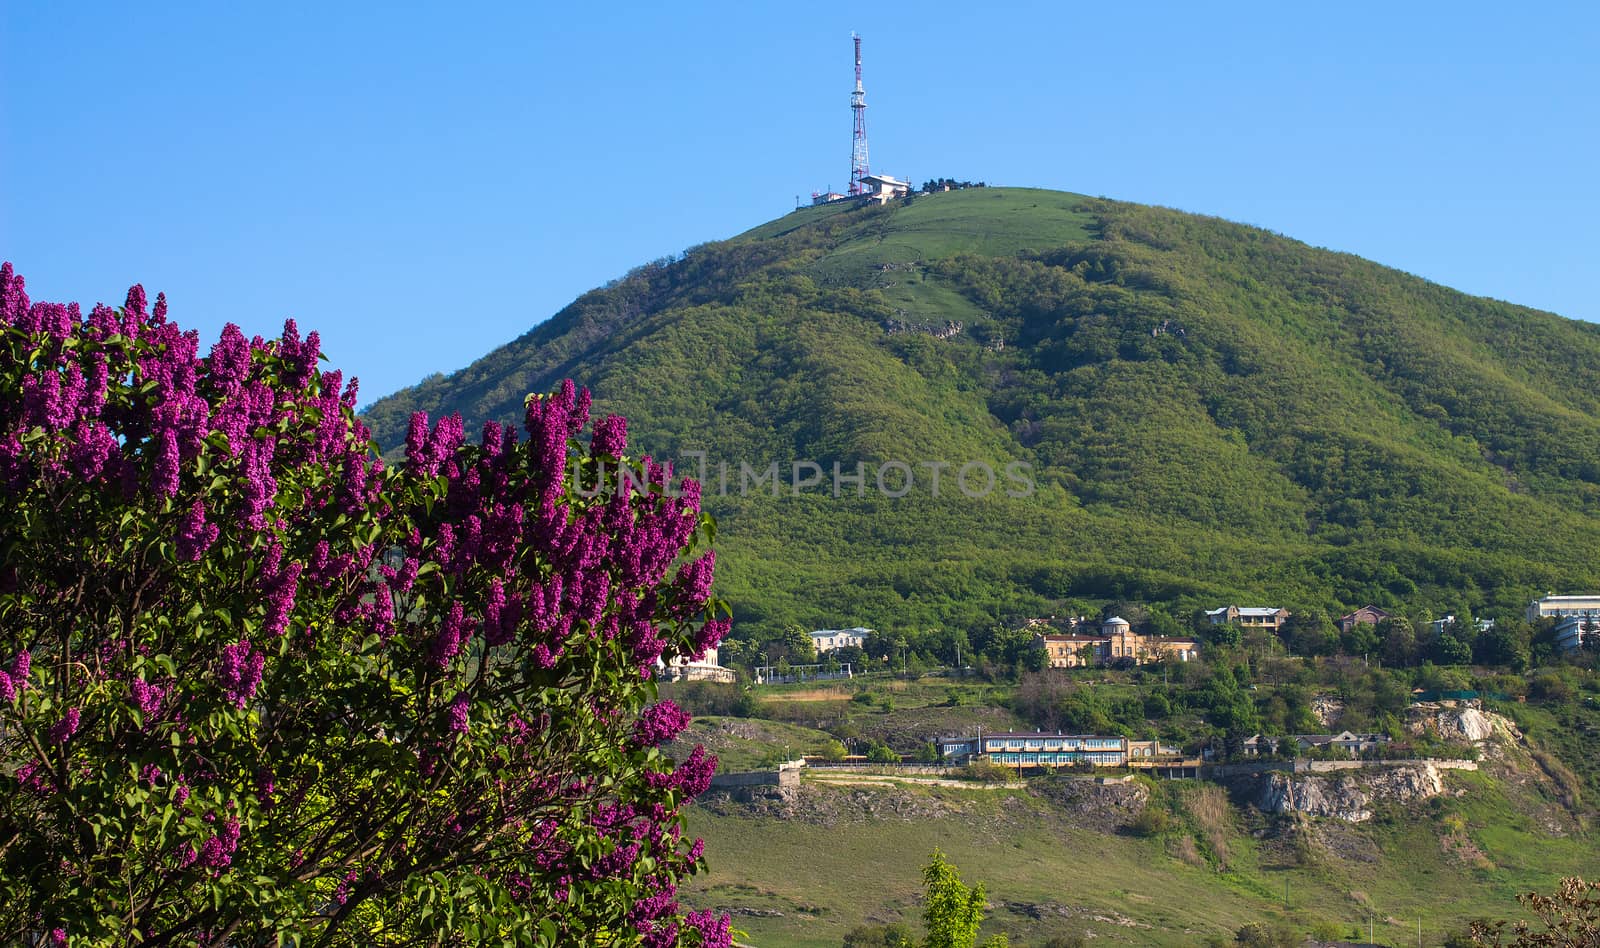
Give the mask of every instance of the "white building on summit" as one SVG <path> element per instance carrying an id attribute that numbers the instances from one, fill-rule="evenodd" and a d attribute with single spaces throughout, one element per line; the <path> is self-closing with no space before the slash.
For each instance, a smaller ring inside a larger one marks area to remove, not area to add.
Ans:
<path id="1" fill-rule="evenodd" d="M 868 174 L 862 178 L 861 183 L 866 187 L 866 195 L 868 203 L 885 204 L 892 200 L 905 197 L 911 190 L 910 182 L 901 181 L 887 175 Z"/>

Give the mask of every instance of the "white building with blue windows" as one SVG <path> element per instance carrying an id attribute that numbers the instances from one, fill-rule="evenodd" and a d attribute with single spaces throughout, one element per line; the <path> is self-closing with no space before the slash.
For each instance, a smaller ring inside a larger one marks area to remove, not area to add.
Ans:
<path id="1" fill-rule="evenodd" d="M 975 759 L 981 759 L 1009 767 L 1062 767 L 1085 763 L 1100 767 L 1119 767 L 1128 764 L 1128 741 L 1121 737 L 1032 732 L 999 732 L 970 737 L 942 738 L 935 742 L 941 758 L 950 763 L 961 763 Z"/>
<path id="2" fill-rule="evenodd" d="M 1600 620 L 1600 595 L 1556 595 L 1552 594 L 1531 602 L 1526 612 L 1526 618 L 1530 623 L 1546 617 L 1565 618 L 1575 617 Z"/>

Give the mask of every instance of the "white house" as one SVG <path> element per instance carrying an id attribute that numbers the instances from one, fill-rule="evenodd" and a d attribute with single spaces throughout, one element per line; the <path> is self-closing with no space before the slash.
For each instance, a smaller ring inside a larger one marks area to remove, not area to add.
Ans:
<path id="1" fill-rule="evenodd" d="M 865 639 L 873 630 L 861 627 L 847 629 L 817 630 L 810 633 L 814 648 L 819 655 L 838 648 L 863 646 Z"/>
<path id="2" fill-rule="evenodd" d="M 1456 618 L 1452 613 L 1430 623 L 1430 632 L 1435 637 L 1441 636 L 1456 623 Z M 1488 631 L 1494 627 L 1494 619 L 1478 619 L 1473 622 L 1477 632 L 1481 633 Z"/>
<path id="3" fill-rule="evenodd" d="M 909 182 L 901 181 L 887 175 L 872 175 L 868 174 L 860 179 L 862 185 L 867 188 L 867 199 L 870 203 L 885 204 L 891 200 L 905 196 L 912 190 Z"/>

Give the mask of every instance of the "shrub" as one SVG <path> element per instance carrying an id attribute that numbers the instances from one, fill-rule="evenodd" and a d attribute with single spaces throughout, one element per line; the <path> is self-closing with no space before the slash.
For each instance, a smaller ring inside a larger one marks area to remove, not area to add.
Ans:
<path id="1" fill-rule="evenodd" d="M 913 944 L 911 930 L 906 924 L 897 922 L 882 926 L 868 925 L 859 925 L 846 932 L 843 941 L 843 948 L 901 948 Z"/>
<path id="2" fill-rule="evenodd" d="M 1169 815 L 1163 807 L 1155 804 L 1147 804 L 1129 825 L 1129 829 L 1133 834 L 1147 838 L 1155 837 L 1164 833 L 1169 829 L 1171 822 Z"/>
<path id="3" fill-rule="evenodd" d="M 866 756 L 869 761 L 883 763 L 898 763 L 902 758 L 885 743 L 877 739 L 871 739 L 868 746 Z"/>
<path id="4" fill-rule="evenodd" d="M 315 944 L 569 942 L 606 930 L 727 945 L 727 919 L 682 911 L 671 893 L 701 862 L 701 845 L 679 841 L 680 806 L 707 784 L 716 761 L 699 749 L 676 765 L 656 748 L 686 726 L 688 714 L 653 697 L 655 664 L 712 647 L 728 627 L 710 596 L 711 554 L 678 563 L 711 532 L 693 488 L 675 497 L 660 466 L 624 458 L 625 423 L 603 418 L 582 446 L 589 396 L 572 388 L 528 402 L 526 440 L 491 423 L 477 445 L 465 442 L 459 420 L 414 417 L 404 462 L 386 467 L 354 414 L 356 384 L 321 369 L 318 335 L 247 340 L 231 323 L 207 355 L 135 286 L 121 310 L 30 303 L 8 263 L 0 271 L 0 663 L 0 942 Z"/>
<path id="5" fill-rule="evenodd" d="M 1538 675 L 1531 683 L 1528 690 L 1528 696 L 1540 701 L 1555 703 L 1564 703 L 1570 700 L 1572 695 L 1571 689 L 1567 682 L 1559 675 L 1552 673 Z"/>
<path id="6" fill-rule="evenodd" d="M 1010 779 L 1011 773 L 1007 768 L 988 760 L 974 760 L 961 769 L 960 773 L 961 777 L 986 783 L 1005 783 Z"/>

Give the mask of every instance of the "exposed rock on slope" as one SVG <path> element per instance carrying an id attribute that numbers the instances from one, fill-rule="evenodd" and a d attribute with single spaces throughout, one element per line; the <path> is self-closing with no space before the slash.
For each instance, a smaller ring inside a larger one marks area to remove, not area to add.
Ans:
<path id="1" fill-rule="evenodd" d="M 993 796 L 975 789 L 914 786 L 831 785 L 807 780 L 795 787 L 766 786 L 712 790 L 698 798 L 695 804 L 720 815 L 804 822 L 828 827 L 886 821 L 912 822 L 972 818 L 981 813 L 984 820 L 998 825 L 1011 820 L 1037 828 L 1042 813 L 1069 825 L 1111 834 L 1128 823 L 1142 811 L 1150 795 L 1147 787 L 1136 781 L 1099 782 L 1093 779 L 1060 777 L 1028 781 L 1027 794 L 1001 791 Z M 1028 799 L 1029 794 L 1049 804 L 1048 808 Z"/>
<path id="2" fill-rule="evenodd" d="M 1511 721 L 1496 713 L 1483 711 L 1478 701 L 1460 702 L 1450 701 L 1417 703 L 1408 710 L 1407 727 L 1412 734 L 1419 735 L 1430 732 L 1443 741 L 1480 745 L 1497 741 L 1511 745 L 1522 744 L 1522 735 Z"/>
<path id="3" fill-rule="evenodd" d="M 876 822 L 924 822 L 967 817 L 974 813 L 974 801 L 969 797 L 922 788 L 879 786 L 832 786 L 819 783 L 805 782 L 794 788 L 762 787 L 710 791 L 697 799 L 697 805 L 717 814 L 801 822 L 828 827 Z"/>
<path id="4" fill-rule="evenodd" d="M 1314 717 L 1325 727 L 1333 727 L 1337 725 L 1344 712 L 1345 704 L 1342 699 L 1329 695 L 1318 695 L 1311 700 L 1310 709 Z"/>
<path id="5" fill-rule="evenodd" d="M 1444 784 L 1439 770 L 1430 763 L 1345 772 L 1335 775 L 1268 773 L 1263 775 L 1255 803 L 1264 812 L 1278 814 L 1296 812 L 1354 822 L 1364 822 L 1373 816 L 1373 806 L 1386 801 L 1405 804 L 1434 797 L 1444 792 Z"/>
<path id="6" fill-rule="evenodd" d="M 1055 777 L 1030 783 L 1031 790 L 1065 811 L 1070 823 L 1108 833 L 1128 824 L 1142 811 L 1149 798 L 1149 791 L 1143 784 L 1133 781 L 1100 782 L 1083 778 Z"/>

